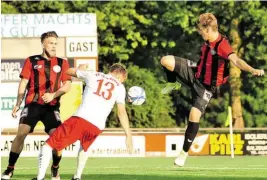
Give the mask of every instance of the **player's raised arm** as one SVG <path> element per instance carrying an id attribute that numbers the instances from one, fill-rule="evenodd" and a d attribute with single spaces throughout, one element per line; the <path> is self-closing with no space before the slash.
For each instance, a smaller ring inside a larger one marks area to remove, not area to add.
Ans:
<path id="1" fill-rule="evenodd" d="M 89 80 L 89 78 L 92 74 L 94 71 L 88 69 L 88 65 L 86 64 L 82 64 L 77 68 L 70 68 L 65 72 L 69 75 L 73 77 L 74 77 L 84 80 L 87 84 Z"/>
<path id="2" fill-rule="evenodd" d="M 121 124 L 125 132 L 126 136 L 126 144 L 128 152 L 131 154 L 133 150 L 133 146 L 132 139 L 131 131 L 129 125 L 129 121 L 125 106 L 125 104 L 119 103 L 117 104 L 118 110 L 118 116 Z"/>
<path id="3" fill-rule="evenodd" d="M 69 68 L 66 72 L 67 74 L 73 77 L 77 77 L 77 69 L 75 68 Z"/>
<path id="4" fill-rule="evenodd" d="M 235 53 L 232 54 L 228 56 L 230 57 L 228 57 L 234 64 L 236 66 L 242 70 L 245 71 L 249 72 L 256 76 L 263 76 L 264 74 L 264 70 L 260 69 L 255 69 L 253 68 L 249 65 L 243 60 L 238 57 Z"/>

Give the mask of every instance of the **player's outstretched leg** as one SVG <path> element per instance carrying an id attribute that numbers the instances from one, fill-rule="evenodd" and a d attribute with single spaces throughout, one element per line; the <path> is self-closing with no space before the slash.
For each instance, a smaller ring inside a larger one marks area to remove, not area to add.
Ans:
<path id="1" fill-rule="evenodd" d="M 51 180 L 60 180 L 59 170 L 58 172 L 59 169 L 59 166 L 55 167 L 52 165 L 51 168 Z"/>
<path id="2" fill-rule="evenodd" d="M 184 166 L 186 159 L 188 155 L 188 152 L 185 152 L 183 149 L 175 160 L 174 163 L 174 164 L 181 167 Z"/>
<path id="3" fill-rule="evenodd" d="M 176 81 L 176 73 L 174 72 L 175 64 L 175 60 L 174 56 L 165 56 L 163 57 L 162 57 L 161 61 L 160 61 L 166 75 L 167 79 L 168 82 L 167 82 L 166 86 L 162 89 L 161 93 L 163 94 L 167 94 L 173 91 L 174 90 L 179 90 L 181 86 L 181 84 L 180 83 Z"/>
<path id="4" fill-rule="evenodd" d="M 50 161 L 52 157 L 52 154 L 51 153 L 52 149 L 49 145 L 45 143 L 41 148 L 41 150 L 39 156 L 39 166 L 37 178 L 33 178 L 32 180 L 44 180 L 47 168 L 48 168 Z"/>
<path id="5" fill-rule="evenodd" d="M 16 136 L 12 143 L 11 150 L 9 156 L 8 164 L 7 169 L 3 172 L 1 176 L 1 180 L 10 180 L 11 178 L 14 174 L 15 165 L 22 151 L 24 145 L 24 141 L 31 129 L 31 128 L 29 125 L 25 124 L 20 124 L 18 128 L 18 131 Z"/>
<path id="6" fill-rule="evenodd" d="M 176 159 L 175 158 L 174 164 L 178 166 L 184 166 L 186 159 L 188 155 L 188 152 L 197 134 L 199 127 L 199 122 L 202 112 L 198 109 L 194 107 L 192 107 L 190 113 L 189 117 L 190 121 L 189 121 L 185 134 L 184 142 L 182 151 L 180 153 Z"/>
<path id="7" fill-rule="evenodd" d="M 82 147 L 81 145 L 80 147 L 77 158 L 77 167 L 76 174 L 73 176 L 72 180 L 81 180 L 81 176 L 84 168 L 86 164 L 86 162 L 88 158 L 88 152 L 85 152 Z"/>
<path id="8" fill-rule="evenodd" d="M 52 153 L 53 161 L 51 168 L 51 180 L 60 180 L 59 169 L 59 163 L 62 157 L 61 152 L 60 150 L 59 152 L 55 150 L 54 149 Z"/>

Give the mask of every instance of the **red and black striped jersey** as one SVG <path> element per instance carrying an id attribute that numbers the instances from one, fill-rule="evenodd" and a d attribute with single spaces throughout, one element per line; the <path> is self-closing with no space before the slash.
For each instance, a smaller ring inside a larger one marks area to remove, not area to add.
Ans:
<path id="1" fill-rule="evenodd" d="M 27 88 L 27 93 L 26 97 L 25 104 L 29 104 L 30 103 L 35 102 L 39 104 L 45 104 L 41 97 L 46 93 L 51 93 L 55 92 L 60 88 L 61 84 L 66 81 L 71 80 L 70 76 L 66 74 L 66 71 L 69 67 L 68 61 L 57 57 L 54 57 L 49 60 L 40 55 L 34 55 L 36 56 L 31 56 L 27 58 L 25 62 L 21 73 L 20 78 L 28 79 L 29 80 Z M 60 97 L 50 102 L 49 105 L 59 105 Z"/>
<path id="2" fill-rule="evenodd" d="M 225 83 L 227 80 L 229 76 L 229 61 L 228 56 L 233 53 L 232 47 L 231 46 L 228 41 L 224 36 L 220 35 L 219 36 L 214 42 L 208 43 L 210 42 L 205 42 L 202 47 L 201 50 L 201 54 L 199 62 L 198 61 L 197 71 L 195 75 L 198 80 L 202 83 L 208 87 L 212 89 Z"/>

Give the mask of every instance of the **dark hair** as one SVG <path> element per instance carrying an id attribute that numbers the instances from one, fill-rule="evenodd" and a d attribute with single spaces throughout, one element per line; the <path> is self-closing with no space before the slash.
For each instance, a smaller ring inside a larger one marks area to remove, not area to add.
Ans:
<path id="1" fill-rule="evenodd" d="M 113 64 L 113 65 L 109 67 L 109 72 L 119 74 L 121 74 L 125 76 L 126 79 L 127 77 L 127 70 L 124 65 L 123 65 L 119 63 L 117 63 Z"/>
<path id="2" fill-rule="evenodd" d="M 41 42 L 45 41 L 43 40 L 49 37 L 53 37 L 58 38 L 58 36 L 56 32 L 54 31 L 49 31 L 47 32 L 42 34 L 41 37 Z"/>

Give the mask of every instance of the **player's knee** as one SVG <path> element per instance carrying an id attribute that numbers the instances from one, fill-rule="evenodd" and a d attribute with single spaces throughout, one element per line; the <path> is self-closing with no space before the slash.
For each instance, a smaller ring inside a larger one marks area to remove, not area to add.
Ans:
<path id="1" fill-rule="evenodd" d="M 169 55 L 167 56 L 163 56 L 160 61 L 161 65 L 165 67 L 169 70 L 173 71 L 175 65 L 175 61 L 174 56 Z"/>
<path id="2" fill-rule="evenodd" d="M 200 120 L 200 119 L 203 112 L 199 109 L 201 108 L 193 107 L 192 106 L 189 116 L 190 121 L 198 123 Z"/>
<path id="3" fill-rule="evenodd" d="M 168 63 L 169 59 L 168 61 L 169 57 L 168 59 L 169 56 L 163 56 L 160 61 L 161 65 L 165 67 L 169 64 Z"/>

